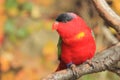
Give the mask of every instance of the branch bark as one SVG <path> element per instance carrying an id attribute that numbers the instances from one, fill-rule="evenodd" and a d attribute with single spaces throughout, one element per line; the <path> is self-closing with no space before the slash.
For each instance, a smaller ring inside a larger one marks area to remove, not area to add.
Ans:
<path id="1" fill-rule="evenodd" d="M 82 64 L 77 67 L 79 71 L 79 76 L 78 78 L 82 76 L 83 75 L 89 74 L 92 73 L 99 72 L 107 70 L 111 71 L 115 73 L 120 76 L 120 67 L 117 65 L 115 64 L 118 64 L 120 61 L 120 41 L 117 45 L 113 46 L 112 47 L 105 50 L 99 53 L 91 60 L 90 59 L 90 63 L 86 62 Z M 120 18 L 108 5 L 105 0 L 92 0 L 94 4 L 94 5 L 103 19 L 110 25 L 120 33 Z M 66 69 L 61 71 L 55 72 L 49 75 L 45 78 L 41 80 L 73 80 L 73 79 L 75 75 L 73 75 L 73 71 L 72 73 L 71 69 Z"/>
<path id="2" fill-rule="evenodd" d="M 106 2 L 105 0 L 92 0 L 94 4 L 94 5 L 98 11 L 101 17 L 111 26 L 118 31 L 119 34 L 120 32 L 120 16 L 117 15 L 109 6 Z"/>
<path id="3" fill-rule="evenodd" d="M 90 64 L 87 62 L 86 62 L 81 65 L 80 65 L 77 67 L 79 71 L 79 77 L 82 77 L 80 76 L 88 74 L 92 73 L 99 72 L 107 70 L 114 71 L 112 72 L 116 71 L 119 76 L 120 74 L 120 69 L 118 70 L 116 70 L 114 66 L 119 60 L 120 62 L 120 43 L 110 48 L 99 53 L 91 60 L 90 59 L 91 63 Z M 73 74 L 71 70 L 72 69 L 68 69 L 60 71 L 59 71 L 49 75 L 45 78 L 42 80 L 73 80 L 74 75 Z"/>
<path id="4" fill-rule="evenodd" d="M 107 39 L 108 40 L 112 43 L 110 44 L 116 44 L 120 41 L 111 33 L 110 28 L 109 30 L 106 26 L 102 26 L 102 30 L 104 35 Z"/>

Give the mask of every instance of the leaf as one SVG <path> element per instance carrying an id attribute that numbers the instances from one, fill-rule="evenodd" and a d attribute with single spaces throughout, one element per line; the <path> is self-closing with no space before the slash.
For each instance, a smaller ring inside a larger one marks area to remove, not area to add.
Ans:
<path id="1" fill-rule="evenodd" d="M 16 43 L 17 43 L 17 39 L 15 35 L 16 34 L 10 34 L 8 37 L 11 42 Z"/>
<path id="2" fill-rule="evenodd" d="M 39 4 L 39 5 L 48 7 L 52 5 L 54 2 L 54 0 L 46 0 L 48 1 L 42 0 L 35 0 L 35 3 Z"/>
<path id="3" fill-rule="evenodd" d="M 110 27 L 109 26 L 110 31 L 114 34 L 117 34 L 117 32 L 114 28 Z"/>
<path id="4" fill-rule="evenodd" d="M 11 53 L 7 52 L 3 52 L 3 54 L 1 54 L 1 62 L 0 60 L 1 66 L 1 71 L 4 72 L 8 71 L 10 68 L 10 63 L 13 59 L 13 55 Z"/>
<path id="5" fill-rule="evenodd" d="M 32 3 L 28 2 L 27 2 L 23 4 L 23 9 L 29 11 L 31 11 L 33 6 Z"/>
<path id="6" fill-rule="evenodd" d="M 19 12 L 18 8 L 17 7 L 13 7 L 7 10 L 7 12 L 8 16 L 13 17 L 14 17 L 18 16 Z"/>
<path id="7" fill-rule="evenodd" d="M 0 80 L 16 80 L 14 79 L 15 77 L 15 73 L 12 71 L 8 71 L 10 72 L 3 73 L 0 78 Z"/>
<path id="8" fill-rule="evenodd" d="M 11 21 L 13 20 L 7 20 L 5 24 L 5 33 L 9 34 L 13 34 L 15 31 L 15 24 Z"/>
<path id="9" fill-rule="evenodd" d="M 36 19 L 40 17 L 41 14 L 39 13 L 41 13 L 40 10 L 39 6 L 34 5 L 34 6 L 31 11 L 31 14 L 32 18 Z"/>
<path id="10" fill-rule="evenodd" d="M 19 4 L 23 4 L 27 1 L 25 0 L 17 0 L 17 3 Z"/>
<path id="11" fill-rule="evenodd" d="M 120 14 L 120 0 L 113 0 L 112 7 L 119 16 Z"/>
<path id="12" fill-rule="evenodd" d="M 5 5 L 6 9 L 10 9 L 11 8 L 19 6 L 18 5 L 16 1 L 17 0 L 6 0 L 6 4 Z"/>
<path id="13" fill-rule="evenodd" d="M 16 32 L 17 37 L 22 39 L 27 37 L 29 34 L 26 28 L 20 28 L 17 32 L 17 34 Z"/>

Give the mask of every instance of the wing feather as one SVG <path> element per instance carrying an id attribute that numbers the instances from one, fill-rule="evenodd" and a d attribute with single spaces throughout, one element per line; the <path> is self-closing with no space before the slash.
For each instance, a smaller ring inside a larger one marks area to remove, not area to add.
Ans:
<path id="1" fill-rule="evenodd" d="M 57 46 L 58 48 L 58 59 L 60 59 L 61 53 L 61 48 L 62 40 L 60 36 L 59 39 Z"/>

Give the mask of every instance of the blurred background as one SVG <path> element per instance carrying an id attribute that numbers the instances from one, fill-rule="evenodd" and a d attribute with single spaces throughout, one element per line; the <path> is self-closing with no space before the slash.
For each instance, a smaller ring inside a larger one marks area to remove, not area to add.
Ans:
<path id="1" fill-rule="evenodd" d="M 0 0 L 0 80 L 42 80 L 40 79 L 55 71 L 59 62 L 57 59 L 57 47 L 56 47 L 58 40 L 58 36 L 57 32 L 51 30 L 52 23 L 55 21 L 56 16 L 64 12 L 71 11 L 69 12 L 74 12 L 78 14 L 85 19 L 88 24 L 93 30 L 95 34 L 95 37 L 97 46 L 97 50 L 96 52 L 100 51 L 115 43 L 120 40 L 119 36 L 114 29 L 110 27 L 106 29 L 108 30 L 108 32 L 112 33 L 112 38 L 115 41 L 109 40 L 105 35 L 106 30 L 101 27 L 105 27 L 104 22 L 99 16 L 94 7 L 90 5 L 91 3 L 87 0 Z M 79 80 L 118 80 L 120 79 L 116 74 L 109 72 L 105 71 L 105 72 L 91 74 L 89 75 L 84 76 Z M 115 10 L 118 15 L 120 15 L 120 0 L 107 0 L 110 6 Z"/>

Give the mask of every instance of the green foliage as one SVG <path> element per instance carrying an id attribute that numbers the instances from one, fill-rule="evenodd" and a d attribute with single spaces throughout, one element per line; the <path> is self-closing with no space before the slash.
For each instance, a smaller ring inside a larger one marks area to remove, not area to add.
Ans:
<path id="1" fill-rule="evenodd" d="M 8 37 L 8 38 L 12 43 L 16 43 L 17 42 L 17 38 L 16 38 L 15 34 L 10 34 Z"/>
<path id="2" fill-rule="evenodd" d="M 32 9 L 32 5 L 33 7 L 32 3 L 28 2 L 27 2 L 23 4 L 23 8 L 24 10 L 31 11 Z"/>
<path id="3" fill-rule="evenodd" d="M 23 39 L 27 37 L 28 35 L 29 37 L 29 33 L 27 28 L 26 27 L 22 27 L 22 26 L 19 28 L 16 27 L 16 25 L 15 21 L 11 20 L 13 19 L 8 19 L 5 24 L 5 32 L 7 35 L 9 40 L 12 42 L 16 43 L 19 39 Z"/>
<path id="4" fill-rule="evenodd" d="M 5 40 L 6 38 L 5 43 L 6 43 L 4 46 L 6 51 L 3 53 L 9 53 L 14 56 L 16 57 L 10 61 L 7 62 L 9 63 L 3 62 L 1 63 L 5 65 L 4 67 L 8 66 L 16 69 L 16 66 L 23 66 L 23 68 L 24 70 L 17 71 L 19 72 L 14 75 L 12 72 L 13 76 L 14 77 L 12 78 L 10 74 L 7 76 L 5 75 L 4 75 L 6 79 L 0 79 L 3 80 L 8 80 L 8 78 L 9 76 L 9 80 L 15 80 L 13 78 L 15 78 L 16 78 L 16 80 L 21 80 L 24 78 L 25 80 L 29 80 L 29 79 L 34 80 L 41 80 L 39 77 L 47 76 L 45 75 L 52 72 L 56 69 L 57 65 L 58 67 L 57 60 L 56 45 L 57 39 L 57 35 L 54 35 L 56 34 L 52 32 L 51 27 L 53 23 L 54 20 L 52 19 L 54 18 L 60 13 L 62 13 L 68 11 L 75 11 L 73 5 L 70 4 L 73 4 L 74 0 L 63 0 L 65 1 L 59 0 L 50 0 L 46 1 L 42 0 L 32 0 L 32 3 L 31 0 L 1 0 L 0 2 L 3 1 L 5 1 L 5 6 L 3 3 L 3 9 L 1 9 L 2 8 L 2 4 L 1 7 L 0 6 L 1 11 L 0 12 L 5 13 L 4 15 L 0 15 L 5 17 L 5 19 L 3 19 L 3 17 L 2 16 L 0 20 L 2 21 L 3 25 L 5 23 L 1 20 L 5 20 L 6 18 L 7 20 L 4 26 Z M 102 73 L 98 73 L 86 75 L 80 78 L 80 80 L 118 80 L 120 79 L 117 75 L 113 73 L 109 73 L 101 72 Z M 114 0 L 112 1 L 117 1 L 112 6 L 114 10 L 120 11 L 119 7 L 120 6 L 116 4 L 119 3 L 118 0 Z M 30 57 L 31 54 L 28 55 L 30 56 L 25 56 L 28 54 L 26 53 L 41 54 L 38 56 L 34 56 Z M 35 68 L 34 69 L 30 68 L 31 66 Z M 9 44 L 9 42 L 11 44 L 12 42 L 12 46 L 10 45 Z M 5 61 L 7 60 L 2 60 L 1 58 L 1 61 Z M 60 49 L 60 47 L 58 50 L 59 53 Z M 37 77 L 40 79 L 38 79 L 34 78 Z M 28 76 L 24 76 L 24 75 L 28 75 Z M 19 51 L 22 50 L 23 48 L 23 51 Z M 97 30 L 98 29 L 94 30 L 97 31 Z M 6 45 L 7 43 L 8 43 L 8 45 Z M 16 48 L 17 45 L 17 50 Z M 10 63 L 12 62 L 13 64 Z M 29 64 L 30 66 L 27 65 Z M 31 70 L 31 75 L 30 73 Z M 5 12 L 4 10 L 5 8 Z M 42 53 L 42 57 L 41 55 Z"/>
<path id="5" fill-rule="evenodd" d="M 60 60 L 61 52 L 61 46 L 62 40 L 60 36 L 59 39 L 57 46 L 58 48 L 58 57 Z"/>
<path id="6" fill-rule="evenodd" d="M 11 34 L 15 33 L 15 29 L 16 31 L 15 26 L 12 20 L 8 19 L 6 22 L 5 27 L 5 33 L 10 34 Z"/>
<path id="7" fill-rule="evenodd" d="M 17 0 L 6 0 L 5 6 L 7 10 L 8 9 L 15 7 L 14 8 L 18 6 L 18 5 L 16 1 Z"/>
<path id="8" fill-rule="evenodd" d="M 17 37 L 21 39 L 26 38 L 29 34 L 27 29 L 25 28 L 20 28 L 16 33 Z"/>

